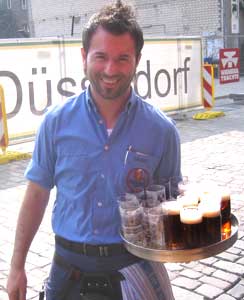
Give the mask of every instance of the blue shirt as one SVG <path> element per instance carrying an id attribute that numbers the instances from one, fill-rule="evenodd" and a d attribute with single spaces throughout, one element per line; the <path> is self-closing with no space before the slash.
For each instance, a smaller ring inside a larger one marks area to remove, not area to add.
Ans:
<path id="1" fill-rule="evenodd" d="M 108 135 L 106 126 L 95 106 L 88 89 L 77 96 L 74 96 L 63 103 L 49 110 L 44 119 L 38 131 L 32 159 L 27 167 L 26 174 L 27 179 L 37 183 L 47 189 L 51 189 L 56 186 L 57 192 L 52 215 L 52 224 L 54 233 L 69 240 L 94 244 L 118 243 L 122 241 L 119 234 L 120 222 L 117 200 L 118 195 L 133 188 L 134 173 L 130 170 L 143 170 L 147 182 L 163 177 L 180 176 L 180 143 L 178 133 L 172 121 L 162 112 L 139 98 L 133 91 L 124 110 L 120 115 L 110 136 Z M 140 177 L 140 172 L 136 174 Z"/>

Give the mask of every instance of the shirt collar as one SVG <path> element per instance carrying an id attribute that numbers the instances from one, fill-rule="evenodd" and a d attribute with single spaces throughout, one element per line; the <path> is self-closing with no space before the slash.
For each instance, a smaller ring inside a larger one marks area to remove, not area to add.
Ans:
<path id="1" fill-rule="evenodd" d="M 86 99 L 89 112 L 91 112 L 91 109 L 94 109 L 97 113 L 97 109 L 95 104 L 92 98 L 90 90 L 90 85 L 86 90 Z"/>

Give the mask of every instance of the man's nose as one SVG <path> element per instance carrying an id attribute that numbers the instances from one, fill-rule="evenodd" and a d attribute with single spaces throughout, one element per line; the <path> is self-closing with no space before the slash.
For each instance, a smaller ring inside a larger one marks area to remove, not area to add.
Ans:
<path id="1" fill-rule="evenodd" d="M 111 59 L 112 60 L 108 60 L 105 66 L 104 71 L 107 75 L 113 75 L 117 73 L 118 71 L 118 66 L 117 62 Z"/>

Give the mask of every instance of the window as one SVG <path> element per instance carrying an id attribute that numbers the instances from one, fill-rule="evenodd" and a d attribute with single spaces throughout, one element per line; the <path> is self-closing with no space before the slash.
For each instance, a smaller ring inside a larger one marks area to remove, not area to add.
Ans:
<path id="1" fill-rule="evenodd" d="M 12 6 L 11 0 L 7 0 L 7 8 L 10 9 L 11 9 L 11 4 Z"/>
<path id="2" fill-rule="evenodd" d="M 23 10 L 27 9 L 27 0 L 21 0 L 21 5 Z"/>

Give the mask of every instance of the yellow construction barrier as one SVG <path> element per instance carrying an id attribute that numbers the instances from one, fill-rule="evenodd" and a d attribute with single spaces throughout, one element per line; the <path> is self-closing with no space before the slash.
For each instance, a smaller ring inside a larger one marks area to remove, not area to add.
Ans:
<path id="1" fill-rule="evenodd" d="M 206 63 L 203 67 L 202 78 L 202 86 L 203 104 L 204 108 L 208 111 L 202 112 L 200 112 L 193 115 L 193 119 L 198 120 L 202 120 L 211 119 L 223 116 L 225 115 L 224 112 L 220 111 L 214 111 L 210 110 L 214 107 L 215 102 L 214 91 L 214 74 L 213 65 L 207 64 Z"/>
<path id="2" fill-rule="evenodd" d="M 9 142 L 8 138 L 7 121 L 5 106 L 5 102 L 4 91 L 1 85 L 0 86 L 0 148 L 1 148 L 3 153 L 5 153 Z"/>
<path id="3" fill-rule="evenodd" d="M 6 150 L 9 144 L 8 132 L 7 125 L 7 119 L 5 105 L 5 100 L 3 87 L 0 84 L 0 146 L 2 153 L 2 155 L 0 152 L 0 164 L 4 164 L 9 162 L 12 161 L 26 159 L 31 157 L 31 154 L 27 153 L 23 153 L 14 151 L 8 151 Z"/>
<path id="4" fill-rule="evenodd" d="M 31 154 L 29 153 L 23 153 L 15 151 L 7 151 L 2 155 L 0 155 L 0 164 L 4 164 L 8 163 L 12 161 L 23 160 L 23 159 L 27 159 L 31 158 Z"/>
<path id="5" fill-rule="evenodd" d="M 200 112 L 193 115 L 193 119 L 198 120 L 202 120 L 211 119 L 223 116 L 225 115 L 224 112 L 220 111 L 206 111 L 204 112 Z"/>

